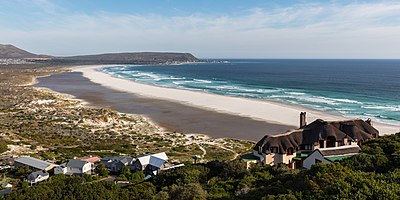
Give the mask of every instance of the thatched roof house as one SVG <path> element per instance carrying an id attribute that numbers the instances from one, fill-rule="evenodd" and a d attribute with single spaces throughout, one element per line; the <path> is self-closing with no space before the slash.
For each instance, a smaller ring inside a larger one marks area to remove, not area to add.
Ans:
<path id="1" fill-rule="evenodd" d="M 270 153 L 279 153 L 283 154 L 286 153 L 289 148 L 293 148 L 294 150 L 302 145 L 318 145 L 322 141 L 335 140 L 333 142 L 347 140 L 347 141 L 358 142 L 377 137 L 380 133 L 366 121 L 359 119 L 344 121 L 330 121 L 330 122 L 319 119 L 305 126 L 301 129 L 293 130 L 283 134 L 277 135 L 269 135 L 265 136 L 254 146 L 253 150 L 267 154 Z"/>

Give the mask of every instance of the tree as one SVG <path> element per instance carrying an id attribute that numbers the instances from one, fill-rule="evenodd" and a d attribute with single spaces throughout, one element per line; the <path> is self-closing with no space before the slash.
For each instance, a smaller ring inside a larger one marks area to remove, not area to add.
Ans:
<path id="1" fill-rule="evenodd" d="M 143 182 L 145 177 L 143 173 L 140 171 L 136 171 L 130 175 L 129 180 L 130 182 L 134 184 L 138 183 Z"/>
<path id="2" fill-rule="evenodd" d="M 27 181 L 23 181 L 21 184 L 21 188 L 23 188 L 24 189 L 29 187 L 29 183 Z"/>
<path id="3" fill-rule="evenodd" d="M 23 167 L 19 167 L 15 173 L 16 176 L 25 177 L 29 175 L 29 174 L 33 172 L 34 171 L 30 169 L 29 166 L 21 166 Z"/>
<path id="4" fill-rule="evenodd" d="M 203 189 L 201 185 L 197 183 L 192 183 L 182 186 L 175 186 L 177 185 L 172 186 L 172 187 L 169 193 L 170 199 L 179 200 L 184 200 L 191 199 L 198 200 L 202 200 L 207 198 L 207 192 Z"/>
<path id="5" fill-rule="evenodd" d="M 95 172 L 100 176 L 103 177 L 107 177 L 109 175 L 109 171 L 106 169 L 104 165 L 100 164 L 101 165 L 96 166 Z"/>

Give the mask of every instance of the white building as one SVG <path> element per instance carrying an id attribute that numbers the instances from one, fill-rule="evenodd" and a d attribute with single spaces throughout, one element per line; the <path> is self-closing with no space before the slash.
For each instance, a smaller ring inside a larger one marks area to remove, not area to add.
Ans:
<path id="1" fill-rule="evenodd" d="M 164 164 L 168 161 L 168 157 L 165 152 L 161 152 L 163 153 L 159 153 L 150 155 L 142 156 L 137 158 L 133 165 L 134 165 L 135 169 L 142 170 L 140 171 L 145 171 L 145 173 L 155 175 L 159 172 L 157 171 L 164 169 Z"/>
<path id="2" fill-rule="evenodd" d="M 313 164 L 322 162 L 323 163 L 329 163 L 338 160 L 353 156 L 353 155 L 357 154 L 361 151 L 360 147 L 356 144 L 352 144 L 352 145 L 341 146 L 337 147 L 325 148 L 317 149 L 315 150 L 306 157 L 303 161 L 303 167 L 309 169 L 310 169 Z"/>
<path id="3" fill-rule="evenodd" d="M 43 170 L 39 171 L 37 171 L 32 173 L 28 175 L 27 180 L 28 181 L 30 185 L 36 184 L 36 183 L 44 181 L 48 179 L 49 177 L 49 173 Z"/>
<path id="4" fill-rule="evenodd" d="M 65 163 L 59 166 L 55 167 L 54 172 L 56 174 L 64 174 L 68 175 L 77 174 L 91 174 L 92 170 L 92 163 L 85 161 L 73 159 L 66 163 Z"/>

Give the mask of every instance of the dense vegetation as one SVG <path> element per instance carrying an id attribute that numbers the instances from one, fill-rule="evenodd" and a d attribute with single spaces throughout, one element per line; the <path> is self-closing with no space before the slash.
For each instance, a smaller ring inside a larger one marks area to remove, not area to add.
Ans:
<path id="1" fill-rule="evenodd" d="M 364 153 L 339 162 L 327 164 L 320 163 L 315 165 L 309 170 L 292 170 L 283 165 L 273 166 L 253 166 L 250 170 L 246 170 L 246 164 L 238 160 L 222 162 L 215 161 L 204 164 L 191 165 L 165 172 L 152 179 L 143 182 L 143 176 L 124 170 L 124 175 L 127 180 L 137 180 L 132 184 L 124 188 L 109 182 L 88 182 L 85 178 L 75 177 L 56 176 L 47 182 L 37 186 L 16 191 L 2 198 L 9 199 L 172 199 L 176 200 L 183 199 L 400 199 L 400 193 L 400 133 L 394 135 L 386 136 L 366 142 L 362 147 Z"/>

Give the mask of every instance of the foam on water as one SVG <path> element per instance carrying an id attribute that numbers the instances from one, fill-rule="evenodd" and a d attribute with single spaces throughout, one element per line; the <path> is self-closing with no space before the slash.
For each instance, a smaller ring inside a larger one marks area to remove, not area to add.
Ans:
<path id="1" fill-rule="evenodd" d="M 202 72 L 196 71 L 190 73 L 180 74 L 181 70 L 185 70 L 187 65 L 171 66 L 166 67 L 179 67 L 175 73 L 166 73 L 160 71 L 161 67 L 154 67 L 151 72 L 147 68 L 138 66 L 119 66 L 102 68 L 101 71 L 112 75 L 119 78 L 124 78 L 143 83 L 164 87 L 186 89 L 231 96 L 258 99 L 264 99 L 305 106 L 318 110 L 331 112 L 343 115 L 349 117 L 356 117 L 363 118 L 367 117 L 372 118 L 377 121 L 400 125 L 400 102 L 392 101 L 390 102 L 384 101 L 380 98 L 371 96 L 364 98 L 368 94 L 356 95 L 334 91 L 322 90 L 323 89 L 315 90 L 312 85 L 307 88 L 276 87 L 271 85 L 255 84 L 251 81 L 252 77 L 247 77 L 249 81 L 245 82 L 236 80 L 228 74 L 222 77 L 206 76 L 200 76 Z M 232 62 L 228 63 L 215 63 L 216 66 L 246 63 L 245 61 L 237 62 Z M 335 88 L 337 83 L 332 83 L 330 87 Z M 263 63 L 261 61 L 253 63 Z"/>

